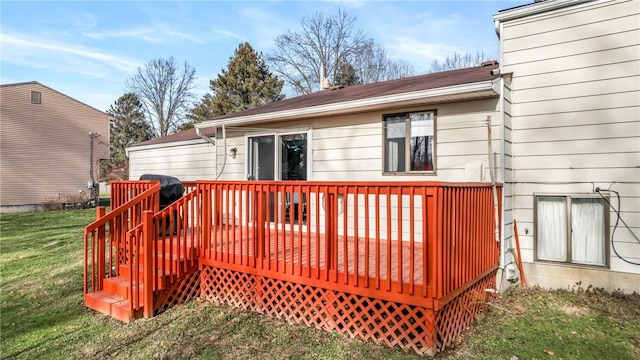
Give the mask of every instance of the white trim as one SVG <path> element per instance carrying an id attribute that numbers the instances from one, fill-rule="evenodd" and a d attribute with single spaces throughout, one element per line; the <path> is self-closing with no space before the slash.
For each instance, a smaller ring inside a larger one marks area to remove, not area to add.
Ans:
<path id="1" fill-rule="evenodd" d="M 249 138 L 253 137 L 268 136 L 273 136 L 277 140 L 278 136 L 304 133 L 307 137 L 307 179 L 304 181 L 309 181 L 313 180 L 313 166 L 312 131 L 311 127 L 305 128 L 277 129 L 274 131 L 268 131 L 250 132 L 244 132 L 244 145 L 245 149 L 244 160 L 244 177 L 248 180 L 250 168 L 250 159 Z M 280 177 L 281 177 L 280 161 L 281 151 L 277 145 L 274 145 L 274 165 L 277 169 L 274 169 L 274 176 L 276 181 L 281 181 Z"/>
<path id="2" fill-rule="evenodd" d="M 593 1 L 594 0 L 553 0 L 551 1 L 543 1 L 525 6 L 516 8 L 493 15 L 493 20 L 502 22 L 507 21 L 551 11 L 571 6 Z"/>
<path id="3" fill-rule="evenodd" d="M 207 144 L 207 142 L 200 138 L 196 139 L 188 140 L 181 141 L 169 142 L 157 144 L 143 145 L 130 147 L 125 149 L 127 156 L 131 152 L 163 148 L 176 147 L 178 146 L 193 145 Z"/>
<path id="4" fill-rule="evenodd" d="M 204 128 L 217 127 L 223 124 L 228 125 L 237 125 L 255 122 L 273 120 L 286 120 L 296 118 L 315 116 L 324 116 L 334 114 L 368 110 L 378 107 L 392 105 L 402 105 L 403 102 L 407 102 L 454 95 L 475 94 L 489 91 L 495 95 L 500 95 L 499 81 L 491 80 L 481 82 L 410 92 L 335 103 L 274 112 L 228 118 L 217 120 L 206 121 L 196 125 L 196 128 Z"/>

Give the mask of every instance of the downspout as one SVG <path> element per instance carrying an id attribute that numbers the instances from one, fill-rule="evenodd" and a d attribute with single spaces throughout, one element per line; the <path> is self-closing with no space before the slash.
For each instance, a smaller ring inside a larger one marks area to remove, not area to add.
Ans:
<path id="1" fill-rule="evenodd" d="M 493 195 L 494 209 L 494 215 L 495 225 L 494 234 L 496 243 L 500 243 L 500 233 L 499 229 L 500 225 L 499 209 L 498 204 L 497 190 L 494 171 L 494 163 L 492 153 L 492 143 L 491 120 L 491 116 L 487 116 L 486 123 L 487 121 L 488 141 L 488 151 L 489 169 L 491 181 Z"/>
<path id="2" fill-rule="evenodd" d="M 219 178 L 222 174 L 226 165 L 226 127 L 223 123 L 222 128 L 223 153 L 223 162 L 222 167 L 219 173 L 216 170 L 216 175 L 215 180 L 218 180 Z M 210 138 L 202 133 L 200 128 L 196 128 L 196 134 L 203 139 L 208 142 L 214 145 L 215 146 L 216 145 L 215 141 Z M 217 153 L 217 146 L 216 148 L 216 155 Z M 216 166 L 217 168 L 217 163 Z"/>

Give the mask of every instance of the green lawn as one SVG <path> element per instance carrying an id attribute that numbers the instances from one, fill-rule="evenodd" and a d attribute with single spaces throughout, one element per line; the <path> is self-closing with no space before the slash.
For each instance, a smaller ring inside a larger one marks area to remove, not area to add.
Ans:
<path id="1" fill-rule="evenodd" d="M 413 353 L 390 349 L 331 333 L 295 325 L 238 309 L 214 305 L 205 301 L 195 301 L 172 309 L 152 319 L 141 319 L 126 325 L 84 308 L 82 292 L 82 228 L 94 219 L 95 210 L 88 210 L 0 215 L 0 354 L 2 358 L 35 359 L 101 358 L 108 357 L 129 359 L 167 358 L 248 359 L 314 358 L 321 359 L 398 359 L 421 358 Z M 440 359 L 507 359 L 515 354 L 520 359 L 543 358 L 572 359 L 597 358 L 640 359 L 640 296 L 625 296 L 591 291 L 587 292 L 545 291 L 533 289 L 525 291 L 511 291 L 497 299 L 488 314 L 478 320 L 472 329 L 464 334 L 459 345 L 435 356 Z"/>

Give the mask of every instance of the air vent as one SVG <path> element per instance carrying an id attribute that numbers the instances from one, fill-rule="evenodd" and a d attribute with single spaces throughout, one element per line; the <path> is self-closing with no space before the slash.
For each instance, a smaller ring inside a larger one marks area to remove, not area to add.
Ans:
<path id="1" fill-rule="evenodd" d="M 498 61 L 494 60 L 489 60 L 481 63 L 481 67 L 484 67 L 498 65 Z"/>
<path id="2" fill-rule="evenodd" d="M 41 92 L 35 91 L 31 91 L 31 103 L 34 104 L 41 104 Z"/>

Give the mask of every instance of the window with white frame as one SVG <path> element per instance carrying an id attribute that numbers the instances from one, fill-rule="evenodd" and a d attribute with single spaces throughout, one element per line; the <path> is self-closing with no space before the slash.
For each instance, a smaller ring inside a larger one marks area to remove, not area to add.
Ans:
<path id="1" fill-rule="evenodd" d="M 537 195 L 536 200 L 535 220 L 536 232 L 536 260 L 552 261 L 587 265 L 608 266 L 608 230 L 609 226 L 607 205 L 603 198 L 577 196 Z"/>
<path id="2" fill-rule="evenodd" d="M 383 164 L 385 173 L 398 173 L 431 172 L 435 172 L 434 157 L 435 111 L 418 112 L 388 115 L 384 116 L 384 157 Z"/>

